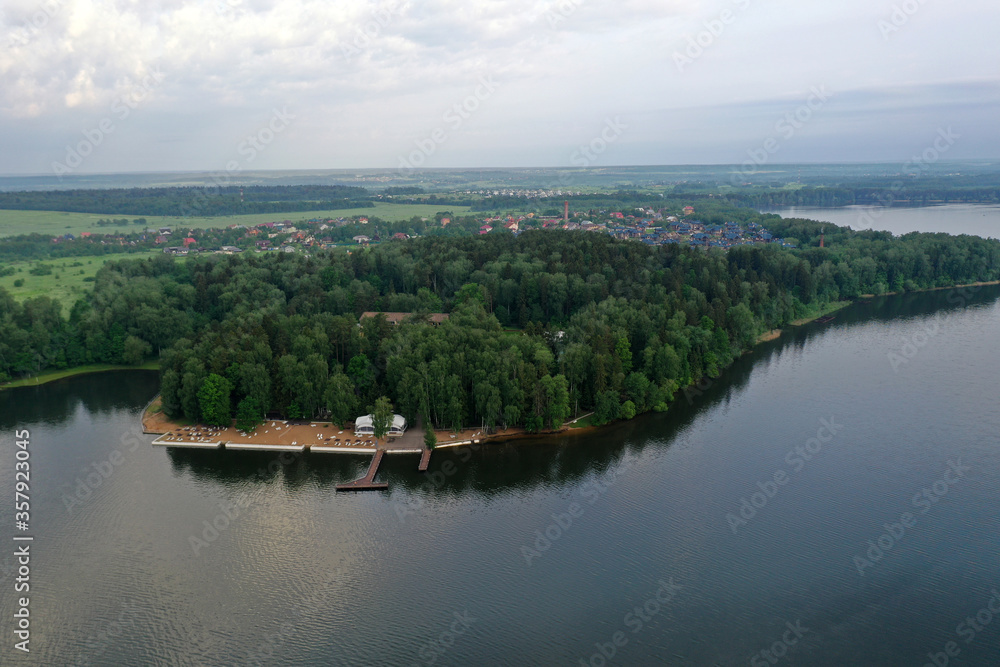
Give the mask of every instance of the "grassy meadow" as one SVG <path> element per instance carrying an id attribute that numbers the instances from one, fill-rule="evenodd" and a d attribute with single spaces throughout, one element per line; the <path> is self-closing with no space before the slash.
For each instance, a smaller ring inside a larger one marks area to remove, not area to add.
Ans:
<path id="1" fill-rule="evenodd" d="M 290 220 L 294 222 L 316 218 L 333 218 L 363 215 L 391 221 L 405 221 L 415 216 L 430 217 L 443 210 L 447 210 L 456 215 L 469 212 L 469 207 L 451 207 L 434 204 L 396 204 L 379 202 L 372 208 L 343 209 L 331 211 L 312 211 L 285 213 L 211 217 L 128 216 L 120 214 L 99 214 L 39 211 L 0 210 L 0 237 L 34 233 L 55 236 L 68 233 L 76 235 L 82 232 L 107 233 L 140 231 L 146 227 L 219 228 L 235 224 L 253 225 L 264 222 Z M 97 219 L 129 218 L 130 224 L 123 226 L 97 226 Z M 131 224 L 132 219 L 144 217 L 147 222 L 146 226 Z"/>
<path id="2" fill-rule="evenodd" d="M 59 300 L 62 305 L 64 314 L 67 314 L 75 301 L 91 288 L 92 283 L 84 279 L 93 277 L 106 261 L 113 259 L 150 257 L 161 253 L 161 251 L 95 256 L 76 257 L 28 261 L 2 262 L 0 268 L 13 267 L 16 271 L 11 275 L 0 276 L 0 286 L 7 290 L 16 300 L 21 301 L 30 298 L 45 295 Z M 52 273 L 47 275 L 32 275 L 29 269 L 43 264 L 52 268 Z M 23 285 L 15 287 L 15 281 L 24 280 Z"/>

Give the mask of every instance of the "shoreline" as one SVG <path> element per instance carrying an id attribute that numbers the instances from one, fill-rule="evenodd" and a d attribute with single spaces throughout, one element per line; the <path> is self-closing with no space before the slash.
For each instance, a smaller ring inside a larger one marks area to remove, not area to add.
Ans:
<path id="1" fill-rule="evenodd" d="M 904 294 L 930 292 L 973 287 L 979 287 L 1000 285 L 1000 280 L 988 281 L 954 285 L 942 287 L 927 288 L 905 292 L 887 292 L 881 295 L 867 294 L 858 295 L 860 299 L 869 299 L 887 296 L 896 296 Z"/>
<path id="2" fill-rule="evenodd" d="M 136 365 L 102 364 L 92 364 L 66 369 L 45 371 L 37 375 L 0 384 L 0 392 L 6 389 L 30 386 L 38 386 L 63 379 L 88 374 L 119 370 L 159 370 L 160 366 L 159 360 L 155 360 Z"/>
<path id="3" fill-rule="evenodd" d="M 268 420 L 250 435 L 242 435 L 232 423 L 227 429 L 171 420 L 159 410 L 160 398 L 157 394 L 142 411 L 140 419 L 143 432 L 158 436 L 152 444 L 159 446 L 199 449 L 230 449 L 238 451 L 286 451 L 367 455 L 374 453 L 378 449 L 384 449 L 387 454 L 413 454 L 427 451 L 420 434 L 419 444 L 397 445 L 401 438 L 385 439 L 376 443 L 372 438 L 357 438 L 351 429 L 342 429 L 331 422 L 320 420 L 301 421 L 296 424 L 288 424 L 288 420 Z M 571 430 L 567 423 L 560 430 L 529 433 L 522 428 L 510 428 L 484 435 L 480 429 L 465 429 L 457 433 L 449 430 L 435 430 L 437 441 L 431 451 L 490 442 L 502 442 L 563 434 Z M 580 432 L 597 427 L 585 427 L 575 430 Z M 211 432 L 209 437 L 201 436 Z"/>
<path id="4" fill-rule="evenodd" d="M 581 433 L 601 428 L 591 425 L 581 427 L 573 425 L 593 413 L 587 413 L 566 422 L 557 430 L 528 433 L 522 428 L 509 429 L 491 434 L 484 434 L 473 429 L 466 429 L 456 434 L 448 430 L 436 431 L 437 441 L 432 450 L 491 442 L 500 443 L 523 439 L 548 437 L 566 434 L 570 432 Z M 158 370 L 159 361 L 151 361 L 135 366 L 104 364 L 83 366 L 72 369 L 51 372 L 1 385 L 0 390 L 24 386 L 37 386 L 68 377 L 112 370 Z M 863 299 L 874 298 L 875 295 L 861 295 L 855 300 L 832 302 L 811 317 L 792 321 L 782 328 L 770 330 L 759 335 L 752 346 L 743 353 L 750 353 L 757 345 L 778 339 L 789 326 L 802 326 L 838 311 Z M 181 430 L 190 425 L 166 420 L 158 410 L 160 397 L 158 393 L 143 410 L 140 419 L 143 432 L 161 436 L 175 430 Z M 274 449 L 304 451 L 312 449 L 312 443 L 299 445 L 297 440 L 290 446 L 273 443 L 248 443 L 232 443 L 234 449 L 270 450 Z M 368 454 L 375 450 L 370 446 L 335 446 L 316 442 L 317 452 L 332 453 Z M 999 280 L 915 290 L 911 293 L 1000 285 Z M 177 446 L 222 448 L 224 441 L 213 443 L 189 443 L 177 442 Z M 301 425 L 309 428 L 338 428 L 327 422 L 315 421 Z M 405 454 L 426 450 L 421 441 L 420 448 L 406 448 Z M 405 453 L 402 449 L 392 450 L 387 440 L 385 447 L 388 453 Z M 685 388 L 680 386 L 674 394 L 674 399 Z M 898 296 L 897 291 L 878 296 Z M 170 446 L 165 442 L 154 442 L 155 444 Z M 628 420 L 617 420 L 605 426 Z"/>

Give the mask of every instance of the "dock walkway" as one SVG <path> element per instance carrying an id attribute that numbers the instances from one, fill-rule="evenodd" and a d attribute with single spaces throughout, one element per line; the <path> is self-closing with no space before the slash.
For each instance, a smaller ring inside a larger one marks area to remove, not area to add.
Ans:
<path id="1" fill-rule="evenodd" d="M 433 449 L 424 449 L 422 453 L 418 468 L 419 471 L 423 472 L 427 471 Z"/>
<path id="2" fill-rule="evenodd" d="M 373 481 L 379 466 L 386 452 L 384 448 L 379 448 L 372 460 L 365 476 L 352 482 L 339 484 L 335 487 L 337 491 L 383 490 L 388 489 L 388 483 L 376 483 Z"/>

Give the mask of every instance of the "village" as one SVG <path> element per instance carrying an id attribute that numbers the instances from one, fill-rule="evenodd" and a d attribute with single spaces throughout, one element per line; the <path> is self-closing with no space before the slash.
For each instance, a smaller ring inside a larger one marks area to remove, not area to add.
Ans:
<path id="1" fill-rule="evenodd" d="M 722 224 L 706 224 L 694 219 L 695 209 L 690 206 L 685 207 L 679 216 L 650 208 L 636 208 L 634 213 L 599 211 L 585 219 L 582 212 L 570 214 L 569 203 L 565 202 L 562 218 L 544 217 L 540 218 L 531 213 L 521 216 L 492 217 L 485 220 L 478 233 L 487 234 L 499 227 L 516 234 L 531 228 L 575 230 L 605 233 L 622 240 L 635 240 L 651 246 L 674 244 L 685 244 L 696 247 L 708 247 L 727 248 L 739 245 L 768 244 L 773 243 L 788 248 L 795 246 L 774 236 L 761 225 L 751 222 L 745 227 L 733 221 Z"/>
<path id="2" fill-rule="evenodd" d="M 254 225 L 231 224 L 224 228 L 194 229 L 185 230 L 168 227 L 148 228 L 133 234 L 81 232 L 78 238 L 71 234 L 53 237 L 53 243 L 90 243 L 162 250 L 165 254 L 179 256 L 200 253 L 235 254 L 246 252 L 304 252 L 348 246 L 362 246 L 389 241 L 403 241 L 421 236 L 445 233 L 452 235 L 503 233 L 518 235 L 529 230 L 562 230 L 604 233 L 621 240 L 631 240 L 653 246 L 675 244 L 724 249 L 740 245 L 775 244 L 789 249 L 795 245 L 773 236 L 765 227 L 753 222 L 744 225 L 731 221 L 720 224 L 703 223 L 695 217 L 695 208 L 688 206 L 677 212 L 638 207 L 631 211 L 597 210 L 570 212 L 569 201 L 563 203 L 563 216 L 540 215 L 534 212 L 461 218 L 442 213 L 432 219 L 422 218 L 404 222 L 390 223 L 366 216 L 265 222 Z"/>

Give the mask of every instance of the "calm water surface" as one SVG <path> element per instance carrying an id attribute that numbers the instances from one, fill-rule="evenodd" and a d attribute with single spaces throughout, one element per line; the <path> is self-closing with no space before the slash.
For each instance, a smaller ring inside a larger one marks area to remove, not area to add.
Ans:
<path id="1" fill-rule="evenodd" d="M 852 206 L 828 208 L 814 207 L 793 207 L 768 210 L 787 218 L 804 218 L 829 222 L 841 226 L 849 226 L 856 230 L 863 229 L 888 230 L 897 235 L 913 232 L 943 232 L 955 235 L 970 234 L 990 238 L 1000 238 L 1000 205 L 950 204 L 946 205 L 923 207 L 890 207 Z"/>
<path id="2" fill-rule="evenodd" d="M 32 458 L 31 655 L 12 650 L 13 557 L 0 557 L 3 665 L 557 665 L 606 664 L 637 665 L 773 665 L 759 652 L 773 649 L 783 665 L 923 665 L 953 640 L 960 652 L 951 665 L 995 665 L 1000 654 L 1000 614 L 994 620 L 987 605 L 1000 584 L 1000 410 L 998 406 L 1000 289 L 986 287 L 967 297 L 945 292 L 884 298 L 842 310 L 831 324 L 802 327 L 756 349 L 703 391 L 680 397 L 668 413 L 562 439 L 436 452 L 431 476 L 416 472 L 416 457 L 390 456 L 379 475 L 392 485 L 388 493 L 337 494 L 334 485 L 362 474 L 367 457 L 300 455 L 283 464 L 274 456 L 249 453 L 172 451 L 149 446 L 152 436 L 134 435 L 140 409 L 158 391 L 155 373 L 109 373 L 0 393 L 0 497 L 13 499 L 13 429 L 30 429 Z M 0 513 L 8 545 L 14 532 L 11 502 Z M 959 625 L 980 612 L 978 631 Z"/>

